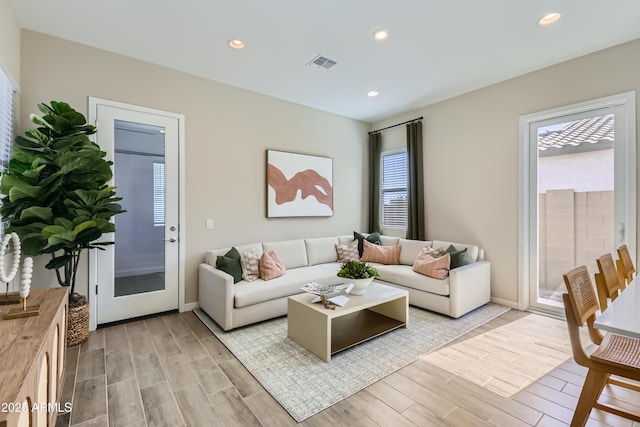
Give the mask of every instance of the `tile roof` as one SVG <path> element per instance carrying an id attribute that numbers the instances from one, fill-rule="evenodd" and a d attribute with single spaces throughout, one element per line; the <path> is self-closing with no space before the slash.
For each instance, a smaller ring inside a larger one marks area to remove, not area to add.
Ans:
<path id="1" fill-rule="evenodd" d="M 614 142 L 614 118 L 612 113 L 608 115 L 598 116 L 579 120 L 567 123 L 564 127 L 560 129 L 544 131 L 538 135 L 538 147 L 540 151 L 544 151 L 550 148 L 561 148 L 567 146 L 577 147 L 582 145 L 591 144 L 596 144 L 600 142 Z"/>

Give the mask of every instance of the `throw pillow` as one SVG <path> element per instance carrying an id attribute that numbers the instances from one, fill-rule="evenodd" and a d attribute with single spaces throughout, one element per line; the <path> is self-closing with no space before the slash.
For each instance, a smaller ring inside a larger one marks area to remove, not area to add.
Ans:
<path id="1" fill-rule="evenodd" d="M 446 254 L 438 258 L 434 258 L 430 255 L 424 252 L 422 252 L 417 256 L 413 266 L 413 271 L 437 279 L 442 280 L 447 277 L 449 272 L 451 259 L 450 254 Z"/>
<path id="2" fill-rule="evenodd" d="M 259 279 L 259 256 L 255 249 L 251 249 L 244 252 L 241 257 L 242 274 L 242 278 L 246 281 L 250 282 Z"/>
<path id="3" fill-rule="evenodd" d="M 286 268 L 282 262 L 278 257 L 274 251 L 268 252 L 270 253 L 264 252 L 262 255 L 259 262 L 260 278 L 266 281 L 282 276 L 286 272 Z"/>
<path id="4" fill-rule="evenodd" d="M 362 257 L 359 259 L 363 262 L 374 262 L 382 264 L 393 265 L 399 264 L 400 247 L 399 245 L 391 246 L 380 246 L 373 244 L 366 240 L 363 240 L 363 250 Z"/>
<path id="5" fill-rule="evenodd" d="M 358 252 L 358 242 L 355 240 L 347 245 L 342 245 L 336 244 L 337 260 L 338 262 L 343 263 L 350 261 L 359 261 L 360 259 Z"/>
<path id="6" fill-rule="evenodd" d="M 430 255 L 434 258 L 438 258 L 442 256 L 446 253 L 444 248 L 438 248 L 424 247 L 422 251 Z"/>
<path id="7" fill-rule="evenodd" d="M 354 231 L 354 238 L 358 243 L 358 253 L 361 258 L 363 251 L 363 241 L 366 240 L 372 243 L 377 245 L 381 245 L 380 233 L 376 232 L 372 233 L 365 237 L 363 234 Z"/>
<path id="8" fill-rule="evenodd" d="M 242 269 L 241 264 L 240 255 L 236 248 L 232 247 L 225 255 L 221 256 L 217 256 L 216 261 L 216 268 L 232 276 L 234 280 L 234 284 L 242 280 Z"/>
<path id="9" fill-rule="evenodd" d="M 451 264 L 449 268 L 454 269 L 461 266 L 466 264 L 465 259 L 467 248 L 458 251 L 452 244 L 446 249 L 446 253 L 449 253 L 451 256 Z"/>

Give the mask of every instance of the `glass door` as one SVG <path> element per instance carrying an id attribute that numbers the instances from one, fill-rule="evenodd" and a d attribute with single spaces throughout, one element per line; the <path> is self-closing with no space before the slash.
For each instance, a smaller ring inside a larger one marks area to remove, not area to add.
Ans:
<path id="1" fill-rule="evenodd" d="M 104 240 L 115 242 L 105 251 L 99 251 L 97 258 L 97 324 L 112 322 L 170 310 L 178 308 L 179 259 L 178 192 L 178 118 L 97 104 L 97 142 L 114 162 L 114 174 L 113 183 L 116 187 L 116 194 L 124 199 L 120 202 L 126 212 L 115 217 L 116 232 Z"/>
<path id="2" fill-rule="evenodd" d="M 566 291 L 562 275 L 577 266 L 586 265 L 591 275 L 597 272 L 596 259 L 606 253 L 615 253 L 615 247 L 635 239 L 625 233 L 635 219 L 635 196 L 630 193 L 630 182 L 635 176 L 635 155 L 631 166 L 628 160 L 629 149 L 624 106 L 612 105 L 574 113 L 559 114 L 529 123 L 529 229 L 528 298 L 530 307 L 556 312 L 562 312 L 562 294 Z"/>

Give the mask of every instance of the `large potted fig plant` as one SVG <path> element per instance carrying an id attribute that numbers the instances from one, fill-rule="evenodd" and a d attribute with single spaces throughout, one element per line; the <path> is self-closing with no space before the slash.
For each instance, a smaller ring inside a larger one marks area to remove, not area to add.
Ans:
<path id="1" fill-rule="evenodd" d="M 38 127 L 25 132 L 24 136 L 17 136 L 8 167 L 2 175 L 0 183 L 0 192 L 3 196 L 0 211 L 3 220 L 9 223 L 8 232 L 15 232 L 20 236 L 24 253 L 29 256 L 46 255 L 50 257 L 45 268 L 55 270 L 57 280 L 60 285 L 70 287 L 67 344 L 72 347 L 88 338 L 88 305 L 85 297 L 75 292 L 78 267 L 84 250 L 99 249 L 114 242 L 96 242 L 105 233 L 115 232 L 111 217 L 123 211 L 117 202 L 122 199 L 115 196 L 115 188 L 108 185 L 112 177 L 112 162 L 104 159 L 106 155 L 88 136 L 96 132 L 96 128 L 86 123 L 85 117 L 66 103 L 53 101 L 49 104 L 38 104 L 42 116 L 32 114 L 29 119 Z"/>

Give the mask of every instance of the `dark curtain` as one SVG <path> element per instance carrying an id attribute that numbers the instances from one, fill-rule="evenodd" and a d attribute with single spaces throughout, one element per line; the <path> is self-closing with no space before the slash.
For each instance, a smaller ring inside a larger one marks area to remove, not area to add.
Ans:
<path id="1" fill-rule="evenodd" d="M 368 232 L 381 232 L 380 219 L 380 199 L 381 191 L 380 184 L 381 180 L 380 173 L 381 143 L 381 134 L 376 132 L 369 134 L 369 173 L 370 177 L 369 184 L 369 198 L 370 202 L 369 207 L 369 211 Z"/>
<path id="2" fill-rule="evenodd" d="M 423 154 L 422 131 L 422 122 L 418 121 L 406 125 L 408 165 L 408 181 L 407 185 L 408 207 L 408 219 L 406 235 L 406 239 L 422 240 L 426 240 L 425 223 L 423 180 Z"/>

